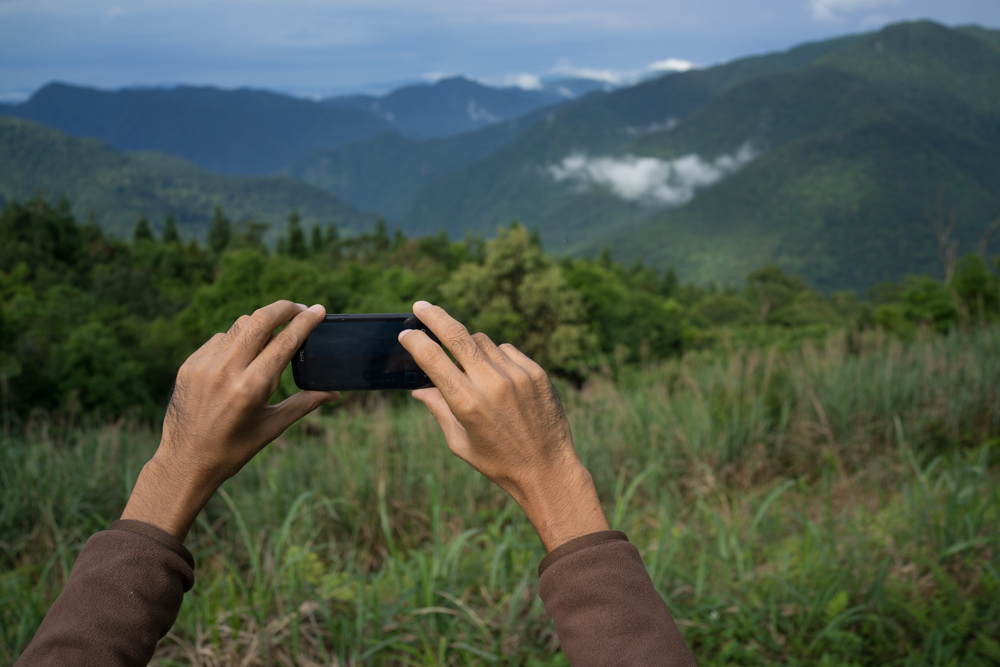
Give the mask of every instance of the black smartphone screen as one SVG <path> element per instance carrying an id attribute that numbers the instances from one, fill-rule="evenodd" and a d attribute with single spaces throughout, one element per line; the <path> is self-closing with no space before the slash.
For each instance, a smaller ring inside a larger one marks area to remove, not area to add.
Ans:
<path id="1" fill-rule="evenodd" d="M 437 340 L 413 314 L 366 314 L 362 315 L 328 315 L 311 333 L 292 361 L 295 384 L 301 388 L 326 391 L 339 390 L 370 390 L 413 389 L 432 386 L 432 382 L 398 341 L 398 334 L 405 329 L 421 329 Z"/>

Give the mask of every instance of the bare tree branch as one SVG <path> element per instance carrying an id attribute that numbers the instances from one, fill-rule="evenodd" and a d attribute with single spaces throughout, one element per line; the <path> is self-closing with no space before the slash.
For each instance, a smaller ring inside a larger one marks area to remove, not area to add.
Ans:
<path id="1" fill-rule="evenodd" d="M 990 239 L 1000 228 L 1000 216 L 998 216 L 996 220 L 993 221 L 984 234 L 979 244 L 978 253 L 981 258 L 985 260 L 986 258 L 987 246 Z"/>
<path id="2" fill-rule="evenodd" d="M 958 244 L 957 240 L 949 239 L 956 225 L 957 219 L 955 211 L 951 211 L 950 220 L 946 225 L 946 216 L 944 211 L 943 198 L 945 189 L 942 185 L 937 197 L 936 216 L 929 208 L 925 210 L 925 216 L 931 223 L 938 238 L 938 253 L 944 272 L 946 283 L 951 281 L 954 271 Z"/>

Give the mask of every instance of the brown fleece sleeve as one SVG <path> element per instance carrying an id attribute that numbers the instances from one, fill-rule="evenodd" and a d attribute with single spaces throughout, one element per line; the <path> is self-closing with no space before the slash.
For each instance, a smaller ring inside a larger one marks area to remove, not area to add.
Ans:
<path id="1" fill-rule="evenodd" d="M 553 550 L 539 565 L 539 592 L 548 613 L 553 618 L 563 651 L 573 666 L 645 665 L 695 666 L 694 659 L 663 600 L 654 587 L 636 547 L 620 531 L 602 531 L 575 539 Z"/>
<path id="2" fill-rule="evenodd" d="M 64 590 L 50 608 L 33 639 L 16 663 L 16 667 L 70 665 L 81 667 L 100 666 L 146 666 L 150 660 L 158 642 L 171 628 L 179 611 L 184 593 L 194 584 L 194 561 L 189 551 L 174 537 L 150 525 L 139 521 L 122 520 L 113 523 L 110 529 L 91 536 L 78 557 Z"/>

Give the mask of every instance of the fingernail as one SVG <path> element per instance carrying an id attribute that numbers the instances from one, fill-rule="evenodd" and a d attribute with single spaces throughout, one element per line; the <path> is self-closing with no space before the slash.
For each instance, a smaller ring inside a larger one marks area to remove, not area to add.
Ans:
<path id="1" fill-rule="evenodd" d="M 407 329 L 403 329 L 398 335 L 398 340 L 401 340 L 413 330 Z"/>
<path id="2" fill-rule="evenodd" d="M 429 302 L 421 300 L 414 303 L 414 311 L 421 310 L 432 305 Z"/>
<path id="3" fill-rule="evenodd" d="M 310 311 L 319 314 L 323 313 L 325 309 L 324 308 L 323 306 L 319 304 L 315 304 L 308 309 Z"/>
<path id="4" fill-rule="evenodd" d="M 296 303 L 296 305 L 304 309 L 306 309 L 306 305 L 301 303 Z"/>

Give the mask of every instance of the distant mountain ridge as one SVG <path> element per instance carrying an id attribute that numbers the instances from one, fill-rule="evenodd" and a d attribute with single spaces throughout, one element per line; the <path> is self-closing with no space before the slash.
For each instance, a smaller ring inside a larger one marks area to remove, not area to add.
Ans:
<path id="1" fill-rule="evenodd" d="M 500 122 L 512 120 L 541 108 L 561 103 L 585 93 L 605 89 L 600 83 L 595 81 L 556 82 L 551 86 L 528 89 L 517 87 L 491 87 L 464 77 L 457 76 L 442 79 L 430 84 L 422 84 L 402 87 L 382 96 L 360 95 L 326 98 L 324 102 L 337 107 L 360 109 L 382 118 L 399 134 L 410 139 L 442 138 L 478 129 Z"/>
<path id="2" fill-rule="evenodd" d="M 61 83 L 49 83 L 21 104 L 0 105 L 0 113 L 39 122 L 75 136 L 97 138 L 122 151 L 146 150 L 173 154 L 214 172 L 238 175 L 270 175 L 312 152 L 367 140 L 390 130 L 411 138 L 445 137 L 516 118 L 534 110 L 566 101 L 567 97 L 556 90 L 525 90 L 517 87 L 494 88 L 458 76 L 431 84 L 405 86 L 384 96 L 346 96 L 319 101 L 296 98 L 268 91 L 247 89 L 225 90 L 213 87 L 132 88 L 110 91 Z M 566 82 L 577 92 L 584 90 L 579 82 Z"/>
<path id="3" fill-rule="evenodd" d="M 389 124 L 372 115 L 358 110 L 339 108 L 268 92 L 246 89 L 226 91 L 215 88 L 183 86 L 170 89 L 130 89 L 111 91 L 54 83 L 45 86 L 24 103 L 0 109 L 1 113 L 43 123 L 74 136 L 98 138 L 120 151 L 148 150 L 168 153 L 191 161 L 206 169 L 222 173 L 245 175 L 268 175 L 319 146 L 332 147 L 369 138 L 389 129 Z"/>

